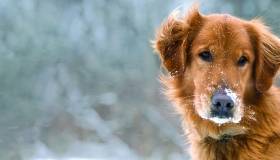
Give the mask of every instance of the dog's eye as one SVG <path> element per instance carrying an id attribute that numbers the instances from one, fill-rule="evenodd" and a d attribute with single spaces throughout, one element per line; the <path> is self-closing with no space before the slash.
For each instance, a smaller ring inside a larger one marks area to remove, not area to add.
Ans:
<path id="1" fill-rule="evenodd" d="M 241 67 L 245 66 L 245 65 L 248 61 L 248 60 L 245 56 L 241 56 L 238 61 L 237 64 L 240 68 Z"/>
<path id="2" fill-rule="evenodd" d="M 213 58 L 211 53 L 208 51 L 203 51 L 205 52 L 201 52 L 199 55 L 199 57 L 203 60 L 208 62 L 212 62 Z"/>

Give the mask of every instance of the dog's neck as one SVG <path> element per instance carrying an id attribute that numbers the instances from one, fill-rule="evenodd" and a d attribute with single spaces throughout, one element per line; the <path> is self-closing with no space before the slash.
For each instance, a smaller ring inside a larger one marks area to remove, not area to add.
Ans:
<path id="1" fill-rule="evenodd" d="M 196 148 L 192 148 L 193 154 L 194 152 L 192 159 L 195 160 L 237 160 L 241 159 L 240 156 L 243 159 L 264 159 L 264 155 L 269 144 L 266 142 L 272 142 L 276 140 L 277 138 L 279 141 L 280 137 L 276 135 L 269 137 L 263 137 L 256 135 L 253 136 L 249 135 L 238 135 L 232 136 L 228 135 L 224 135 L 219 139 L 215 139 L 211 137 L 207 137 L 202 140 L 199 142 L 194 142 L 193 146 Z"/>
<path id="2" fill-rule="evenodd" d="M 200 155 L 195 155 L 197 156 L 193 159 L 221 160 L 234 160 L 239 159 L 238 151 L 239 151 L 248 144 L 247 142 L 248 140 L 246 136 L 247 135 L 238 135 L 234 136 L 228 135 L 224 135 L 219 138 L 221 139 L 215 139 L 211 137 L 206 137 L 206 138 L 202 140 L 201 145 L 199 145 L 199 148 L 196 148 L 198 153 L 200 153 Z M 206 157 L 201 157 L 202 155 Z"/>

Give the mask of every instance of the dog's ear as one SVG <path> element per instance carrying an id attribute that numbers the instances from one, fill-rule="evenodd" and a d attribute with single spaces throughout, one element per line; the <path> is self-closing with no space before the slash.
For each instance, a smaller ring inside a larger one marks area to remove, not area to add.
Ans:
<path id="1" fill-rule="evenodd" d="M 262 93 L 268 90 L 272 85 L 274 76 L 275 76 L 279 68 L 280 62 L 280 39 L 272 33 L 270 31 L 268 27 L 263 24 L 260 20 L 254 20 L 250 22 L 251 28 L 251 35 L 253 32 L 253 41 L 256 54 L 255 69 L 255 85 L 257 90 Z"/>
<path id="2" fill-rule="evenodd" d="M 178 17 L 178 14 L 172 13 L 169 17 L 161 26 L 157 33 L 154 44 L 154 47 L 156 51 L 160 56 L 162 63 L 167 70 L 172 76 L 179 75 L 183 73 L 186 65 L 187 53 L 194 38 L 202 23 L 202 14 L 201 16 L 197 8 L 198 7 L 193 7 L 188 13 L 185 17 Z"/>

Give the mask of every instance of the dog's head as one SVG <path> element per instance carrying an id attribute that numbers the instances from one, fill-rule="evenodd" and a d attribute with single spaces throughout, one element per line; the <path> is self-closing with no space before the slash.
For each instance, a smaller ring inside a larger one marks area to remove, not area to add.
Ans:
<path id="1" fill-rule="evenodd" d="M 201 15 L 197 9 L 193 9 L 185 16 L 179 17 L 173 14 L 162 25 L 157 35 L 155 42 L 155 49 L 159 54 L 163 64 L 166 69 L 171 75 L 173 80 L 182 81 L 179 83 L 166 85 L 174 85 L 169 88 L 177 89 L 177 93 L 172 97 L 177 98 L 181 97 L 181 108 L 185 99 L 192 99 L 195 113 L 191 113 L 198 115 L 203 121 L 207 121 L 213 125 L 220 126 L 228 124 L 235 125 L 242 125 L 242 121 L 251 118 L 252 114 L 250 106 L 256 103 L 259 94 L 263 94 L 271 87 L 273 79 L 278 69 L 280 60 L 280 42 L 278 38 L 271 33 L 267 27 L 257 20 L 247 21 L 223 14 Z"/>

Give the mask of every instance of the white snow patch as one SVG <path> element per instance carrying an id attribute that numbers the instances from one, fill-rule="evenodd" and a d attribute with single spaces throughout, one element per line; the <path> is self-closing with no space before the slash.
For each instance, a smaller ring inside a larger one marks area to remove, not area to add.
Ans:
<path id="1" fill-rule="evenodd" d="M 235 103 L 239 101 L 238 98 L 237 94 L 230 89 L 226 88 L 225 91 L 228 96 L 231 97 L 231 98 L 234 102 Z"/>
<path id="2" fill-rule="evenodd" d="M 241 119 L 241 116 L 239 120 L 239 118 L 235 119 L 237 118 L 222 118 L 216 117 L 212 117 L 208 119 L 218 124 L 231 123 L 239 123 Z"/>
<path id="3" fill-rule="evenodd" d="M 217 117 L 213 117 L 208 119 L 218 124 L 222 124 L 227 123 L 232 121 L 232 118 L 221 118 Z"/>
<path id="4" fill-rule="evenodd" d="M 204 94 L 197 97 L 196 95 L 196 98 L 199 98 L 195 100 L 195 105 L 197 106 L 196 110 L 199 116 L 205 119 L 207 119 L 209 116 L 210 108 L 206 106 L 209 106 L 210 102 L 210 101 L 207 95 Z"/>

